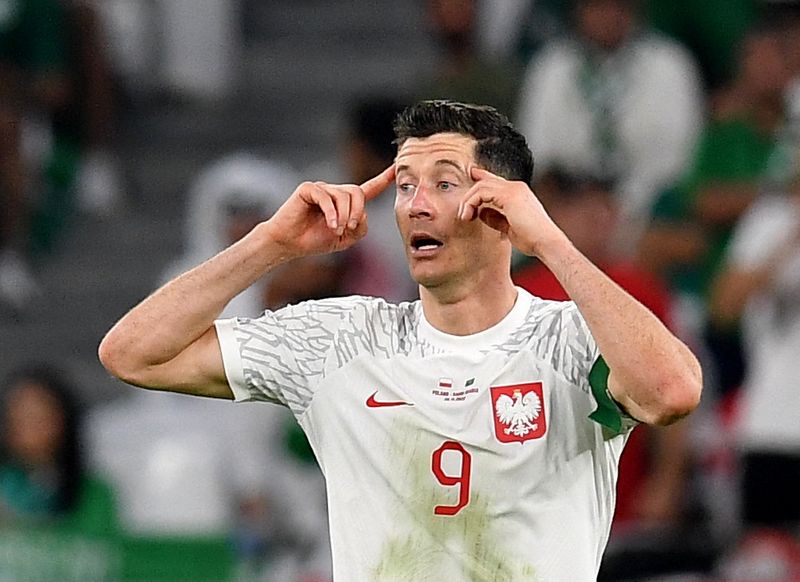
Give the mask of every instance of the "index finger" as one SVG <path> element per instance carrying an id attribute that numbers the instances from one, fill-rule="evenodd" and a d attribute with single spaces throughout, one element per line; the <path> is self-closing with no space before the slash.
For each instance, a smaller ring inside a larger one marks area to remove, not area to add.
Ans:
<path id="1" fill-rule="evenodd" d="M 366 200 L 370 200 L 376 197 L 391 185 L 395 178 L 395 164 L 393 163 L 379 174 L 363 183 L 360 187 L 364 193 Z"/>
<path id="2" fill-rule="evenodd" d="M 481 168 L 477 166 L 471 166 L 470 170 L 470 174 L 473 180 L 478 181 L 483 179 L 492 178 L 499 178 L 501 177 L 485 169 Z"/>

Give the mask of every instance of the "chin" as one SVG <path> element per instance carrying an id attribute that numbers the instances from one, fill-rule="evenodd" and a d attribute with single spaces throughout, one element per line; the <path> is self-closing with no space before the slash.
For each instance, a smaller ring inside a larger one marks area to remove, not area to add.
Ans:
<path id="1" fill-rule="evenodd" d="M 450 272 L 445 272 L 440 269 L 434 269 L 426 265 L 419 265 L 422 268 L 412 269 L 411 274 L 413 280 L 418 284 L 426 288 L 431 289 L 436 288 L 449 283 L 454 279 L 454 274 Z"/>
<path id="2" fill-rule="evenodd" d="M 429 269 L 412 269 L 411 274 L 412 279 L 418 284 L 426 288 L 435 287 L 442 284 L 443 279 L 447 279 L 440 273 L 431 272 Z"/>

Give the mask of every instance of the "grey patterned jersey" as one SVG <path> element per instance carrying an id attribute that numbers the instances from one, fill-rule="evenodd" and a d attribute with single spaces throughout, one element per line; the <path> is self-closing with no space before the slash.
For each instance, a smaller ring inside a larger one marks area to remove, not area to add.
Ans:
<path id="1" fill-rule="evenodd" d="M 598 361 L 598 349 L 578 309 L 572 303 L 543 301 L 520 289 L 514 309 L 496 326 L 472 336 L 451 336 L 429 325 L 418 302 L 393 305 L 374 298 L 356 297 L 307 302 L 256 318 L 216 322 L 227 375 L 236 399 L 278 402 L 290 408 L 307 434 L 327 479 L 335 577 L 344 581 L 407 581 L 594 580 L 613 511 L 617 461 L 627 434 L 625 429 L 614 431 L 592 420 L 599 406 L 589 378 Z"/>

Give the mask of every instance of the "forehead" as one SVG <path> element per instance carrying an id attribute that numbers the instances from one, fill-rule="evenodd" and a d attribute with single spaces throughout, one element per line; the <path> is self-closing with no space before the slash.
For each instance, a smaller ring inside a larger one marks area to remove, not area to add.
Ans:
<path id="1" fill-rule="evenodd" d="M 398 150 L 396 161 L 398 168 L 402 166 L 416 167 L 423 166 L 427 163 L 435 164 L 437 160 L 445 159 L 462 162 L 466 165 L 474 160 L 474 154 L 476 141 L 473 137 L 455 133 L 439 133 L 428 137 L 420 138 L 409 138 L 405 140 Z"/>

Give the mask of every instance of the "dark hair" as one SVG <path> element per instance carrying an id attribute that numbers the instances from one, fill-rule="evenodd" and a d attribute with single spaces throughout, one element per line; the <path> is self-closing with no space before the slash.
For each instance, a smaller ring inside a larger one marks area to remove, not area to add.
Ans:
<path id="1" fill-rule="evenodd" d="M 63 432 L 56 456 L 57 490 L 55 502 L 55 510 L 60 513 L 73 509 L 78 501 L 81 483 L 84 474 L 80 438 L 79 406 L 73 389 L 66 380 L 62 372 L 50 366 L 38 364 L 25 367 L 12 372 L 5 382 L 2 393 L 3 410 L 7 410 L 7 398 L 22 382 L 29 382 L 42 388 L 56 399 L 63 415 Z M 7 449 L 5 438 L 0 441 L 0 459 L 11 462 L 15 461 Z"/>
<path id="2" fill-rule="evenodd" d="M 524 136 L 514 128 L 506 116 L 489 106 L 475 105 L 446 100 L 431 100 L 419 102 L 405 109 L 394 122 L 395 142 L 399 147 L 407 138 L 422 138 L 441 133 L 457 133 L 473 137 L 477 142 L 475 153 L 476 162 L 482 167 L 509 180 L 521 180 L 530 186 L 533 173 L 533 156 Z"/>
<path id="3" fill-rule="evenodd" d="M 353 136 L 363 141 L 371 151 L 385 161 L 386 166 L 390 164 L 396 155 L 396 146 L 394 142 L 393 122 L 406 105 L 391 97 L 374 96 L 364 98 L 351 105 L 349 112 L 349 123 Z"/>
<path id="4" fill-rule="evenodd" d="M 560 165 L 553 165 L 540 175 L 537 180 L 537 185 L 547 181 L 552 184 L 558 192 L 559 197 L 570 198 L 581 195 L 589 191 L 603 191 L 613 196 L 616 182 L 612 176 L 596 173 L 572 171 Z"/>

